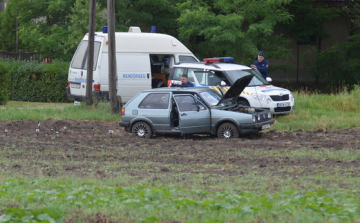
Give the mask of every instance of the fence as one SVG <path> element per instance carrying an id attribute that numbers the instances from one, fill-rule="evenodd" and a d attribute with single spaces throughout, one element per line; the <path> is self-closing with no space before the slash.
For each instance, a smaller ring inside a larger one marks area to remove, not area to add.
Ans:
<path id="1" fill-rule="evenodd" d="M 7 59 L 21 60 L 28 61 L 42 61 L 43 58 L 42 58 L 40 54 L 39 55 L 36 51 L 30 52 L 24 52 L 20 50 L 18 53 L 14 52 L 2 51 L 0 51 L 0 58 Z"/>

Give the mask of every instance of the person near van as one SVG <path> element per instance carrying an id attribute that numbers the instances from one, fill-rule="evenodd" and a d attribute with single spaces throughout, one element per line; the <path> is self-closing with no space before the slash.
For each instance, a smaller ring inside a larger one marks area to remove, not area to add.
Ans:
<path id="1" fill-rule="evenodd" d="M 188 81 L 188 75 L 186 74 L 182 74 L 181 77 L 181 81 L 173 81 L 170 87 L 195 87 L 193 83 Z"/>
<path id="2" fill-rule="evenodd" d="M 261 50 L 258 54 L 258 59 L 250 66 L 252 67 L 256 67 L 259 71 L 263 77 L 264 79 L 268 80 L 268 78 L 270 78 L 268 74 L 268 68 L 269 64 L 267 60 L 265 58 L 264 52 L 262 51 Z"/>

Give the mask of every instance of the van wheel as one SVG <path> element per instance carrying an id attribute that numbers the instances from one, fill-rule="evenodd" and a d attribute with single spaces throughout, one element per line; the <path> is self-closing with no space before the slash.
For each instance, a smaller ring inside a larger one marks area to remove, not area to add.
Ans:
<path id="1" fill-rule="evenodd" d="M 145 122 L 138 122 L 134 124 L 131 131 L 133 136 L 135 136 L 141 138 L 147 138 L 147 139 L 151 138 L 153 133 L 151 127 Z"/>
<path id="2" fill-rule="evenodd" d="M 217 131 L 217 137 L 220 139 L 239 138 L 239 132 L 235 125 L 231 123 L 224 123 L 220 125 Z"/>
<path id="3" fill-rule="evenodd" d="M 241 98 L 238 99 L 238 104 L 246 106 L 250 106 L 249 102 L 245 99 Z"/>

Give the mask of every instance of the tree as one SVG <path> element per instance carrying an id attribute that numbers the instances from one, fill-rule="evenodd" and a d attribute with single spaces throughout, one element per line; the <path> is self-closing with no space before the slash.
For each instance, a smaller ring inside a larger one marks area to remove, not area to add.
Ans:
<path id="1" fill-rule="evenodd" d="M 284 58 L 289 55 L 288 51 L 286 47 L 289 41 L 281 35 L 274 35 L 274 30 L 278 24 L 290 21 L 293 16 L 287 11 L 285 7 L 291 0 L 281 0 L 277 1 L 267 0 L 250 1 L 244 0 L 188 0 L 177 5 L 182 13 L 178 19 L 179 27 L 179 36 L 181 40 L 189 43 L 193 52 L 197 52 L 198 57 L 227 56 L 233 56 L 237 60 L 243 63 L 248 64 L 252 63 L 256 56 L 259 50 L 266 50 L 268 57 Z"/>
<path id="2" fill-rule="evenodd" d="M 78 45 L 84 36 L 89 30 L 89 10 L 90 6 L 89 4 L 89 0 L 76 0 L 74 6 L 71 10 L 71 14 L 69 16 L 69 22 L 70 24 L 68 28 L 69 34 L 65 46 L 65 53 L 72 56 L 74 53 Z M 96 4 L 96 19 L 95 30 L 98 31 L 102 30 L 102 26 L 106 26 L 107 22 L 105 12 L 100 4 Z"/>
<path id="3" fill-rule="evenodd" d="M 10 0 L 7 4 L 7 8 L 5 12 L 1 14 L 0 21 L 0 32 L 1 38 L 0 49 L 11 51 L 15 51 L 16 47 L 16 35 L 19 35 L 19 43 L 18 48 L 24 51 L 36 51 L 45 57 L 49 57 L 66 60 L 70 60 L 80 41 L 88 31 L 89 0 L 35 0 L 31 1 L 25 0 Z M 104 25 L 106 22 L 104 15 L 100 12 L 97 16 L 97 27 L 102 27 L 98 24 Z M 17 20 L 19 24 L 18 30 L 15 29 Z"/>
<path id="4" fill-rule="evenodd" d="M 152 26 L 157 26 L 158 32 L 163 33 L 167 33 L 176 36 L 177 34 L 177 26 L 176 19 L 180 14 L 175 4 L 180 0 L 156 0 L 158 1 L 150 0 L 118 0 L 115 2 L 116 26 L 116 31 L 128 31 L 129 26 L 139 26 L 144 31 L 149 32 Z M 102 6 L 106 6 L 106 0 L 100 0 L 99 2 Z"/>

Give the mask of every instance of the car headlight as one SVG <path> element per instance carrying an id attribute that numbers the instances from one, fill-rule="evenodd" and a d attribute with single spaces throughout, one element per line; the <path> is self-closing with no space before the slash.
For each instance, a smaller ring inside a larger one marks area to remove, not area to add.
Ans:
<path id="1" fill-rule="evenodd" d="M 253 97 L 258 100 L 262 101 L 266 101 L 267 103 L 271 103 L 271 100 L 268 95 L 262 94 L 252 94 Z"/>
<path id="2" fill-rule="evenodd" d="M 290 98 L 291 102 L 294 102 L 294 95 L 293 97 L 292 93 L 290 93 Z"/>
<path id="3" fill-rule="evenodd" d="M 267 115 L 269 119 L 272 117 L 270 111 Z"/>
<path id="4" fill-rule="evenodd" d="M 256 116 L 254 114 L 252 117 L 252 121 L 255 122 L 256 122 Z"/>

